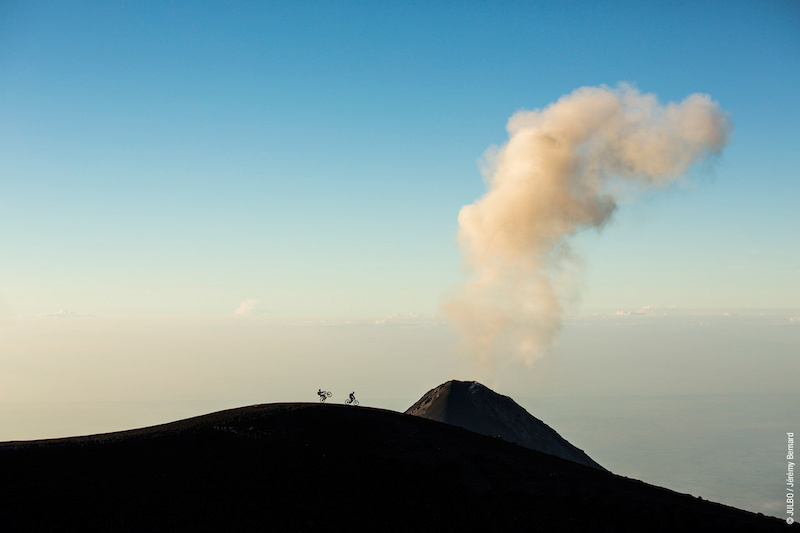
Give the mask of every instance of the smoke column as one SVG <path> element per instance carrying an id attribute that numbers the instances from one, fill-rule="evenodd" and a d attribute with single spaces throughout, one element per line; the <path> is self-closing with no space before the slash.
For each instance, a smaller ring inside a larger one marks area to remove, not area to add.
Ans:
<path id="1" fill-rule="evenodd" d="M 471 277 L 445 306 L 471 357 L 486 372 L 502 362 L 521 361 L 529 365 L 554 341 L 563 321 L 563 281 L 572 263 L 567 239 L 583 229 L 604 227 L 617 208 L 617 195 L 632 186 L 637 189 L 662 187 L 680 177 L 694 164 L 722 151 L 732 129 L 728 117 L 708 95 L 692 94 L 680 103 L 660 104 L 654 94 L 642 94 L 634 87 L 622 85 L 617 88 L 584 86 L 542 110 L 516 112 L 508 121 L 508 142 L 487 152 L 484 173 L 488 191 L 473 204 L 464 206 L 459 213 L 459 239 Z"/>

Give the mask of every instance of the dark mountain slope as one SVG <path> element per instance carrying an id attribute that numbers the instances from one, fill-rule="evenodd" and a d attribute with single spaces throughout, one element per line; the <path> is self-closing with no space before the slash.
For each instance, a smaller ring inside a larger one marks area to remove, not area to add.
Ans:
<path id="1" fill-rule="evenodd" d="M 235 409 L 155 427 L 113 434 L 43 441 L 0 443 L 0 531 L 506 531 L 787 531 L 786 523 L 652 486 L 430 420 L 382 410 L 318 404 L 274 404 Z"/>
<path id="2" fill-rule="evenodd" d="M 461 427 L 484 435 L 495 436 L 522 446 L 599 469 L 604 469 L 581 450 L 571 444 L 546 424 L 530 414 L 509 397 L 498 394 L 478 382 L 467 382 L 452 380 L 431 390 L 406 411 L 406 413 Z"/>

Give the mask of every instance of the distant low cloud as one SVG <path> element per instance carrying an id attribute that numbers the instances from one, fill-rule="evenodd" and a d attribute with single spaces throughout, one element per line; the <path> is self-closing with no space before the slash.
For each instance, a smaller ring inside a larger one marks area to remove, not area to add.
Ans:
<path id="1" fill-rule="evenodd" d="M 793 316 L 789 318 L 790 323 L 800 325 L 800 316 Z"/>
<path id="2" fill-rule="evenodd" d="M 233 314 L 236 316 L 251 316 L 260 313 L 258 306 L 260 299 L 247 299 L 240 303 L 240 304 Z"/>
<path id="3" fill-rule="evenodd" d="M 410 313 L 406 315 L 396 314 L 388 316 L 375 320 L 374 323 L 377 326 L 383 326 L 389 324 L 395 324 L 399 322 L 407 322 L 418 317 L 416 313 Z"/>
<path id="4" fill-rule="evenodd" d="M 383 317 L 373 322 L 375 326 L 437 326 L 442 325 L 445 323 L 441 318 L 434 315 L 423 315 L 416 313 L 409 313 L 405 314 L 395 314 Z"/>
<path id="5" fill-rule="evenodd" d="M 57 312 L 44 315 L 48 318 L 73 318 L 86 317 L 90 317 L 93 315 L 80 314 L 66 309 L 62 309 Z"/>
<path id="6" fill-rule="evenodd" d="M 653 309 L 650 305 L 646 305 L 635 311 L 617 311 L 616 314 L 618 316 L 641 316 L 646 315 L 653 314 Z"/>

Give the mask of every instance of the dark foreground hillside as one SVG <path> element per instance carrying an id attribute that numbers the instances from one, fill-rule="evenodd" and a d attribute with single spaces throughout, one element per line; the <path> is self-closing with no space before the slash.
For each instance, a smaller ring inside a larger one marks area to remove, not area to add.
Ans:
<path id="1" fill-rule="evenodd" d="M 318 404 L 273 404 L 231 410 L 155 427 L 105 435 L 43 441 L 0 443 L 0 531 L 492 531 L 742 531 L 793 531 L 784 522 L 693 498 L 430 420 L 382 410 Z"/>

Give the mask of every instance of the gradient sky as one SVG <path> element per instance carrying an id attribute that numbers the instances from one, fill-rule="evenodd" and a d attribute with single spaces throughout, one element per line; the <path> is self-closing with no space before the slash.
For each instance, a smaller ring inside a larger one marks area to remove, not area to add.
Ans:
<path id="1" fill-rule="evenodd" d="M 437 312 L 442 292 L 459 280 L 459 252 L 454 240 L 458 210 L 484 193 L 477 160 L 489 146 L 506 141 L 505 120 L 518 109 L 543 107 L 579 86 L 631 82 L 664 101 L 679 100 L 694 92 L 708 92 L 733 118 L 736 133 L 719 162 L 687 186 L 620 210 L 612 228 L 578 239 L 586 261 L 584 306 L 592 309 L 664 304 L 685 307 L 793 307 L 800 302 L 798 245 L 800 174 L 800 9 L 796 2 L 626 3 L 432 3 L 427 6 L 375 2 L 165 3 L 10 2 L 0 7 L 0 181 L 3 185 L 0 209 L 0 293 L 13 314 L 32 315 L 69 311 L 100 316 L 229 316 L 247 299 L 258 299 L 261 310 L 280 315 L 375 315 Z"/>
<path id="2" fill-rule="evenodd" d="M 800 103 L 800 4 L 794 1 L 725 2 L 25 2 L 10 0 L 0 4 L 0 327 L 5 398 L 24 400 L 80 390 L 83 399 L 154 394 L 199 395 L 218 372 L 229 373 L 217 393 L 241 389 L 236 370 L 314 390 L 325 375 L 318 354 L 330 349 L 337 367 L 390 375 L 392 383 L 411 383 L 415 364 L 435 360 L 427 385 L 452 376 L 447 333 L 425 337 L 439 327 L 442 298 L 464 278 L 456 236 L 458 210 L 485 193 L 478 161 L 489 147 L 506 141 L 505 123 L 516 110 L 543 108 L 578 87 L 629 82 L 667 102 L 706 92 L 732 117 L 735 133 L 721 157 L 670 189 L 622 204 L 611 225 L 579 236 L 572 242 L 583 262 L 580 295 L 571 312 L 588 316 L 599 309 L 618 321 L 659 309 L 709 310 L 752 315 L 779 310 L 776 324 L 794 328 L 763 372 L 797 373 L 785 355 L 796 348 L 800 323 Z M 376 338 L 365 332 L 301 349 L 309 334 L 295 332 L 279 342 L 249 323 L 211 337 L 216 321 L 235 320 L 237 311 L 251 320 L 328 320 L 339 324 L 414 323 L 422 332 Z M 248 363 L 228 364 L 233 336 L 245 344 Z M 203 376 L 150 382 L 190 365 Z M 575 336 L 559 348 L 584 353 L 593 342 Z M 657 379 L 633 374 L 627 391 L 648 389 Z M 728 378 L 728 392 L 749 374 L 747 365 Z M 385 346 L 385 361 L 372 368 L 364 360 Z M 415 349 L 403 370 L 385 362 Z M 305 366 L 316 368 L 307 383 L 301 379 Z M 415 398 L 427 390 L 417 383 L 408 395 Z M 201 344 L 204 355 L 193 361 L 191 352 Z M 281 350 L 294 358 L 269 359 Z M 50 323 L 72 317 L 71 326 Z M 666 338 L 663 328 L 648 342 Z"/>

